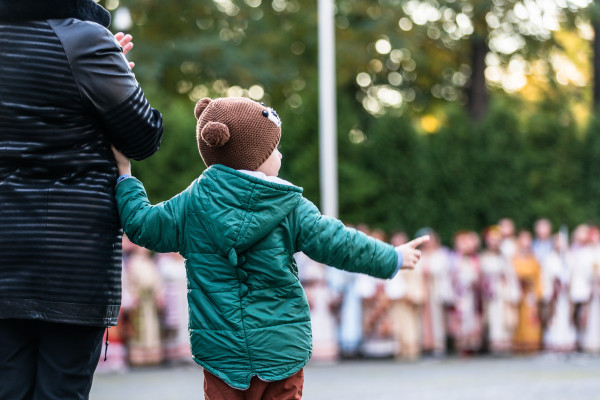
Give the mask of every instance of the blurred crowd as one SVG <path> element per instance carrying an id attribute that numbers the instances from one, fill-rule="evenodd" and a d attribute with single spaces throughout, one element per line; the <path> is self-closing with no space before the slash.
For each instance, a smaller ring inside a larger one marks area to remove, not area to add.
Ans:
<path id="1" fill-rule="evenodd" d="M 343 357 L 392 357 L 413 360 L 425 355 L 439 357 L 449 354 L 464 356 L 487 353 L 498 356 L 543 351 L 600 353 L 600 229 L 591 225 L 579 225 L 572 233 L 570 241 L 567 229 L 554 233 L 549 219 L 539 219 L 532 230 L 516 230 L 512 219 L 503 219 L 481 232 L 459 231 L 452 238 L 452 248 L 444 247 L 436 232 L 429 228 L 421 229 L 415 236 L 430 235 L 433 239 L 422 248 L 422 259 L 414 270 L 401 270 L 396 278 L 386 281 L 325 267 L 301 254 L 297 255 L 299 275 L 311 307 L 313 322 L 314 360 L 330 361 Z M 395 232 L 388 241 L 396 247 L 411 239 L 404 232 Z M 358 225 L 359 230 L 379 239 L 386 240 L 385 232 Z"/>
<path id="2" fill-rule="evenodd" d="M 173 365 L 193 362 L 190 349 L 188 330 L 187 284 L 184 260 L 178 253 L 153 254 L 148 250 L 132 243 L 124 235 L 123 242 L 122 303 L 117 326 L 109 328 L 107 332 L 109 343 L 105 358 L 101 358 L 96 372 L 123 372 L 131 366 L 140 366 L 164 364 Z"/>
<path id="3" fill-rule="evenodd" d="M 481 232 L 457 231 L 451 240 L 452 248 L 445 247 L 434 229 L 424 227 L 414 236 L 431 235 L 431 241 L 422 247 L 422 258 L 415 270 L 401 270 L 394 279 L 386 281 L 327 267 L 299 253 L 295 256 L 300 280 L 304 287 L 311 310 L 313 330 L 313 362 L 328 362 L 343 358 L 366 357 L 371 358 L 394 357 L 411 361 L 424 356 L 442 357 L 448 354 L 469 355 L 482 354 L 505 355 L 543 351 L 600 353 L 600 231 L 597 226 L 582 224 L 569 233 L 565 228 L 553 234 L 553 228 L 548 219 L 538 219 L 532 230 L 516 230 L 512 220 L 505 218 Z M 122 306 L 118 325 L 107 330 L 110 340 L 106 361 L 101 360 L 97 372 L 126 370 L 130 366 L 193 363 L 189 349 L 187 291 L 184 259 L 178 254 L 153 254 L 123 238 L 123 281 Z M 361 225 L 355 228 L 384 242 L 388 239 L 384 232 Z M 395 232 L 388 238 L 391 245 L 398 246 L 411 239 L 405 232 Z"/>

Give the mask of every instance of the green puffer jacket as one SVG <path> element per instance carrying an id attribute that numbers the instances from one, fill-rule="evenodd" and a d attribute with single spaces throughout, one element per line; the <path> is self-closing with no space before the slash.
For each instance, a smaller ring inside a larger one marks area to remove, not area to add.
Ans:
<path id="1" fill-rule="evenodd" d="M 311 357 L 312 347 L 310 313 L 304 292 L 299 282 L 293 254 L 301 250 L 314 260 L 353 272 L 360 272 L 382 278 L 391 278 L 397 269 L 398 255 L 393 247 L 346 227 L 338 220 L 322 216 L 316 206 L 303 197 L 301 188 L 266 181 L 220 165 L 212 165 L 183 192 L 168 201 L 152 206 L 149 202 L 141 182 L 133 178 L 124 180 L 117 185 L 116 196 L 124 230 L 133 242 L 157 252 L 180 252 L 186 260 L 190 320 L 189 325 L 192 351 L 195 361 L 234 388 L 246 389 L 253 374 L 266 381 L 285 379 L 303 368 Z"/>

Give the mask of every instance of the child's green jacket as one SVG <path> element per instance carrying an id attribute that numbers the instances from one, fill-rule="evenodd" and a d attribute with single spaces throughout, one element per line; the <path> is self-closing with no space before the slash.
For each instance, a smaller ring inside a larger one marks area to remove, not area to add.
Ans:
<path id="1" fill-rule="evenodd" d="M 195 361 L 234 388 L 246 389 L 253 374 L 266 381 L 281 380 L 294 374 L 306 365 L 312 353 L 310 314 L 306 298 L 298 279 L 293 253 L 302 251 L 316 261 L 350 271 L 363 273 L 382 278 L 393 277 L 398 265 L 398 255 L 393 247 L 344 226 L 339 220 L 322 216 L 315 205 L 303 197 L 301 188 L 263 180 L 220 165 L 212 165 L 183 192 L 169 200 L 153 206 L 149 202 L 142 184 L 136 179 L 125 179 L 117 185 L 116 196 L 124 230 L 133 242 L 157 252 L 179 252 L 186 260 L 190 320 L 189 325 L 192 351 Z"/>

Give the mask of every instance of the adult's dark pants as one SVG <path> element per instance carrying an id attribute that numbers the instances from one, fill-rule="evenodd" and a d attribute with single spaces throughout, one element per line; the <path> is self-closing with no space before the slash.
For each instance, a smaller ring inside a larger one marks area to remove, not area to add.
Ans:
<path id="1" fill-rule="evenodd" d="M 104 328 L 62 324 L 36 320 L 0 319 L 0 400 L 71 400 L 88 399 L 94 373 L 101 353 Z"/>

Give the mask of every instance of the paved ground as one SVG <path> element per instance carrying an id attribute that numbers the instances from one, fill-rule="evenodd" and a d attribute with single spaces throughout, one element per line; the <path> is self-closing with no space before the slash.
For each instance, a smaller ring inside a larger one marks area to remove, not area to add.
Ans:
<path id="1" fill-rule="evenodd" d="M 542 356 L 503 359 L 489 358 L 426 360 L 413 363 L 399 363 L 391 360 L 342 362 L 334 365 L 309 365 L 305 371 L 304 399 L 309 400 L 386 400 L 390 399 L 445 400 L 518 400 L 600 400 L 600 358 L 583 355 L 540 355 Z M 96 375 L 90 400 L 201 400 L 203 379 L 201 368 L 193 365 L 184 367 L 135 369 L 123 374 Z"/>

